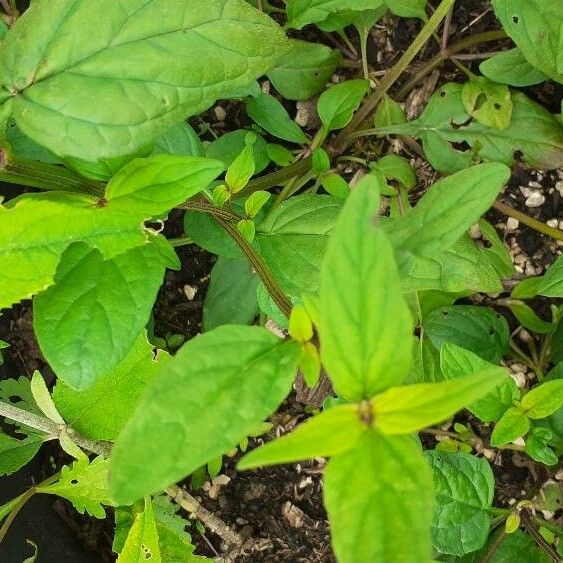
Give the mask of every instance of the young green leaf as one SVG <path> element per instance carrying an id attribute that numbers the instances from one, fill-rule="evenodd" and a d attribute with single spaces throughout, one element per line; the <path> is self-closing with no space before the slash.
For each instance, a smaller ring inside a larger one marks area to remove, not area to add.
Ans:
<path id="1" fill-rule="evenodd" d="M 563 74 L 557 71 L 557 57 L 561 25 L 563 18 L 560 0 L 493 0 L 492 4 L 496 15 L 502 24 L 504 29 L 531 64 L 558 82 L 563 83 Z"/>
<path id="2" fill-rule="evenodd" d="M 546 81 L 548 78 L 545 74 L 532 66 L 526 59 L 519 48 L 515 48 L 509 50 L 500 52 L 481 63 L 479 69 L 482 74 L 494 82 L 516 87 L 520 87 L 531 86 Z"/>
<path id="3" fill-rule="evenodd" d="M 504 414 L 494 427 L 491 437 L 490 442 L 493 447 L 499 447 L 507 444 L 525 435 L 530 428 L 530 420 L 518 407 L 510 407 Z"/>
<path id="4" fill-rule="evenodd" d="M 372 167 L 373 170 L 377 170 L 383 174 L 386 179 L 390 180 L 394 180 L 398 182 L 407 190 L 411 190 L 416 184 L 416 177 L 413 169 L 408 161 L 404 158 L 393 154 L 385 156 L 378 160 L 376 162 Z"/>
<path id="5" fill-rule="evenodd" d="M 144 511 L 137 514 L 127 536 L 124 546 L 117 559 L 118 563 L 137 563 L 141 561 L 149 560 L 153 563 L 161 563 L 162 561 L 159 546 L 159 538 L 151 499 L 150 497 L 145 499 Z"/>
<path id="6" fill-rule="evenodd" d="M 70 466 L 64 466 L 58 481 L 52 484 L 37 487 L 37 492 L 56 495 L 66 498 L 71 502 L 78 512 L 82 513 L 86 512 L 95 517 L 101 519 L 105 518 L 106 514 L 102 505 L 115 506 L 108 489 L 108 460 L 98 456 L 90 463 L 87 458 L 75 462 Z"/>
<path id="7" fill-rule="evenodd" d="M 65 424 L 64 420 L 61 416 L 55 405 L 43 378 L 39 371 L 35 371 L 32 376 L 30 386 L 33 397 L 36 403 L 43 413 L 47 417 L 58 424 Z"/>
<path id="8" fill-rule="evenodd" d="M 377 226 L 380 188 L 384 180 L 380 175 L 369 174 L 353 190 L 342 211 L 327 249 L 321 276 L 320 297 L 320 314 L 321 360 L 328 372 L 337 394 L 348 400 L 359 400 L 371 397 L 377 392 L 391 385 L 401 383 L 407 375 L 411 364 L 410 350 L 401 350 L 405 342 L 409 342 L 412 334 L 412 318 L 402 295 L 392 247 L 380 226 Z"/>
<path id="9" fill-rule="evenodd" d="M 369 81 L 357 79 L 344 82 L 331 87 L 320 96 L 317 107 L 319 115 L 324 127 L 328 131 L 344 128 L 351 120 L 356 110 L 357 110 L 369 87 Z"/>
<path id="10" fill-rule="evenodd" d="M 391 388 L 375 396 L 372 400 L 372 409 L 376 426 L 383 434 L 409 434 L 448 419 L 459 410 L 478 399 L 503 382 L 505 375 L 503 371 L 493 367 L 476 373 L 448 381 L 436 383 L 423 383 Z"/>
<path id="11" fill-rule="evenodd" d="M 246 110 L 249 117 L 256 123 L 266 131 L 277 138 L 298 144 L 305 144 L 308 140 L 306 136 L 297 123 L 293 121 L 282 104 L 277 99 L 270 95 L 262 93 L 259 97 L 250 98 L 246 105 Z"/>
<path id="12" fill-rule="evenodd" d="M 78 0 L 70 5 L 66 0 L 34 1 L 5 39 L 0 59 L 0 101 L 9 100 L 12 115 L 24 133 L 57 154 L 90 160 L 133 153 L 141 146 L 152 141 L 174 124 L 209 107 L 217 99 L 247 84 L 273 67 L 289 46 L 283 30 L 271 19 L 242 0 L 193 0 L 188 7 L 182 3 L 170 4 L 164 0 L 151 0 L 140 5 L 137 0 L 100 0 L 94 4 L 87 0 Z M 70 53 L 66 46 L 69 37 L 81 39 Z M 73 92 L 72 100 L 61 101 L 60 92 Z M 96 33 L 84 34 L 94 21 L 98 21 Z M 103 23 L 97 16 L 104 13 Z"/>
<path id="13" fill-rule="evenodd" d="M 425 322 L 425 332 L 438 351 L 444 343 L 450 342 L 473 352 L 489 362 L 497 366 L 509 347 L 509 328 L 506 319 L 501 315 L 490 308 L 480 306 L 464 305 L 455 305 L 448 307 L 442 307 L 429 313 Z"/>
<path id="14" fill-rule="evenodd" d="M 361 419 L 358 405 L 337 405 L 322 413 L 311 418 L 289 434 L 266 444 L 244 456 L 237 466 L 240 469 L 245 470 L 261 466 L 300 461 L 316 457 L 327 457 L 341 454 L 353 447 L 368 429 Z"/>
<path id="15" fill-rule="evenodd" d="M 229 166 L 226 173 L 225 180 L 227 186 L 232 193 L 236 193 L 246 186 L 248 182 L 254 174 L 256 170 L 256 166 L 254 158 L 254 151 L 253 146 L 255 138 L 252 141 L 246 145 L 242 151 Z"/>
<path id="16" fill-rule="evenodd" d="M 307 100 L 320 93 L 334 72 L 339 66 L 342 59 L 342 55 L 340 49 L 332 49 L 320 43 L 312 43 L 294 39 L 290 39 L 290 50 L 279 59 L 274 69 L 270 70 L 267 75 L 275 88 L 284 98 L 291 100 Z"/>
<path id="17" fill-rule="evenodd" d="M 59 411 L 71 427 L 87 438 L 98 440 L 115 440 L 134 411 L 145 388 L 170 357 L 166 352 L 160 351 L 155 356 L 153 347 L 147 340 L 145 330 L 138 336 L 126 357 L 110 372 L 85 391 L 75 391 L 59 379 L 53 391 L 53 399 Z"/>
<path id="18" fill-rule="evenodd" d="M 513 314 L 521 325 L 534 332 L 540 334 L 549 334 L 555 331 L 556 327 L 556 324 L 544 321 L 535 313 L 533 309 L 524 303 L 515 302 L 510 305 L 510 309 Z"/>
<path id="19" fill-rule="evenodd" d="M 557 380 L 548 381 L 536 387 L 527 393 L 522 399 L 521 404 L 521 408 L 526 415 L 532 419 L 539 419 L 548 417 L 556 411 L 563 403 L 563 379 L 555 379 Z"/>
<path id="20" fill-rule="evenodd" d="M 402 251 L 413 255 L 432 257 L 438 252 L 442 252 L 448 249 L 488 210 L 510 177 L 510 170 L 502 164 L 492 163 L 471 167 L 439 181 L 430 189 L 411 212 L 403 218 L 386 224 L 386 230 L 396 247 Z"/>
<path id="21" fill-rule="evenodd" d="M 385 436 L 373 431 L 366 431 L 353 448 L 331 459 L 325 472 L 324 499 L 331 527 L 333 549 L 340 563 L 359 563 L 381 561 L 393 561 L 426 562 L 430 560 L 431 545 L 430 535 L 433 501 L 431 472 L 420 451 L 420 447 L 412 436 Z"/>
<path id="22" fill-rule="evenodd" d="M 245 202 L 245 209 L 246 215 L 250 218 L 255 218 L 263 207 L 267 203 L 271 196 L 270 192 L 262 191 L 257 191 L 250 195 Z"/>
<path id="23" fill-rule="evenodd" d="M 312 322 L 304 305 L 302 304 L 296 304 L 292 309 L 289 320 L 289 328 L 288 330 L 290 337 L 299 342 L 309 342 L 313 337 L 313 329 Z"/>
<path id="24" fill-rule="evenodd" d="M 265 219 L 257 224 L 257 240 L 260 252 L 281 287 L 288 295 L 298 297 L 305 292 L 314 293 L 318 291 L 321 264 L 328 240 L 342 206 L 341 202 L 332 197 L 310 194 L 304 194 L 290 198 L 272 210 Z"/>
<path id="25" fill-rule="evenodd" d="M 340 200 L 344 200 L 348 197 L 350 193 L 350 189 L 349 185 L 339 174 L 333 173 L 329 173 L 321 176 L 321 184 L 326 191 L 332 196 Z"/>
<path id="26" fill-rule="evenodd" d="M 55 285 L 38 295 L 34 302 L 34 326 L 41 349 L 58 377 L 75 390 L 85 390 L 118 365 L 126 356 L 142 329 L 148 321 L 155 298 L 164 276 L 165 264 L 158 248 L 151 243 L 105 261 L 100 251 L 82 243 L 75 243 L 64 252 L 55 277 Z"/>
<path id="27" fill-rule="evenodd" d="M 512 114 L 513 105 L 510 91 L 507 86 L 494 83 L 483 77 L 472 77 L 469 81 L 464 84 L 461 95 L 465 109 L 469 115 L 485 126 L 500 129 L 505 129 L 509 126 Z"/>
<path id="28" fill-rule="evenodd" d="M 485 422 L 495 421 L 500 419 L 506 410 L 511 407 L 520 396 L 515 382 L 503 367 L 495 368 L 504 375 L 501 383 L 481 398 L 467 406 L 468 410 Z M 495 367 L 476 354 L 451 342 L 445 342 L 440 349 L 440 367 L 445 379 L 454 379 L 466 375 L 477 373 L 484 369 L 494 369 Z"/>
<path id="29" fill-rule="evenodd" d="M 319 353 L 317 348 L 312 342 L 304 342 L 301 347 L 301 353 L 299 361 L 299 368 L 308 387 L 312 388 L 316 386 L 319 381 L 321 373 L 321 366 Z"/>
<path id="30" fill-rule="evenodd" d="M 526 299 L 531 298 L 537 295 L 542 295 L 548 297 L 560 298 L 563 297 L 563 257 L 560 256 L 547 270 L 543 276 L 539 277 L 533 277 L 525 279 L 516 285 L 512 293 L 512 297 L 519 299 Z"/>
<path id="31" fill-rule="evenodd" d="M 299 345 L 291 342 L 281 343 L 277 337 L 265 330 L 257 327 L 225 326 L 197 337 L 185 345 L 150 384 L 135 413 L 119 437 L 111 456 L 111 491 L 120 504 L 127 504 L 145 495 L 159 490 L 184 477 L 202 465 L 233 448 L 279 406 L 291 388 L 299 356 Z"/>
<path id="32" fill-rule="evenodd" d="M 419 18 L 423 20 L 427 19 L 425 8 L 426 6 L 427 0 L 385 0 L 385 3 L 392 13 L 404 18 Z"/>
<path id="33" fill-rule="evenodd" d="M 258 311 L 256 292 L 259 281 L 253 271 L 247 259 L 235 259 L 220 257 L 211 270 L 209 286 L 206 293 L 203 308 L 203 331 L 209 331 L 219 326 L 227 324 L 249 324 L 254 318 Z"/>
<path id="34" fill-rule="evenodd" d="M 288 0 L 286 7 L 288 16 L 288 27 L 299 29 L 308 24 L 315 23 L 321 23 L 334 13 L 346 11 L 360 11 L 374 9 L 379 7 L 383 4 L 383 0 Z"/>
<path id="35" fill-rule="evenodd" d="M 248 144 L 248 139 L 249 131 L 244 129 L 237 130 L 228 132 L 206 146 L 206 157 L 222 161 L 226 167 L 230 166 L 240 154 Z M 258 174 L 266 168 L 271 161 L 267 153 L 267 143 L 261 135 L 254 133 L 253 140 L 253 153 L 255 165 L 255 174 Z"/>
<path id="36" fill-rule="evenodd" d="M 479 549 L 486 543 L 490 528 L 491 518 L 488 511 L 491 507 L 495 488 L 494 475 L 486 459 L 463 453 L 454 454 L 434 451 L 429 451 L 425 453 L 433 470 L 436 505 L 432 527 L 432 540 L 435 548 L 441 553 L 461 556 Z"/>
<path id="37" fill-rule="evenodd" d="M 394 125 L 401 124 L 406 122 L 406 117 L 404 111 L 398 103 L 394 101 L 391 97 L 385 94 L 382 100 L 378 106 L 374 115 L 374 123 L 376 128 L 388 127 Z"/>
<path id="38" fill-rule="evenodd" d="M 187 156 L 159 155 L 144 159 L 137 159 L 122 168 L 111 180 L 106 188 L 105 197 L 110 203 L 111 207 L 116 210 L 121 209 L 149 218 L 161 215 L 205 189 L 224 169 L 223 162 L 203 157 Z"/>

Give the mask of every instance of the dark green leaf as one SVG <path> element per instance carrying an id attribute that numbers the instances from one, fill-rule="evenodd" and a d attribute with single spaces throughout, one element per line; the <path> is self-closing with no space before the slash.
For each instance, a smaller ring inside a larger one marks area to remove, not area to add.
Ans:
<path id="1" fill-rule="evenodd" d="M 480 64 L 479 68 L 482 74 L 493 81 L 515 87 L 523 87 L 538 84 L 547 80 L 548 78 L 545 74 L 532 66 L 525 58 L 520 49 L 516 48 L 498 53 Z"/>

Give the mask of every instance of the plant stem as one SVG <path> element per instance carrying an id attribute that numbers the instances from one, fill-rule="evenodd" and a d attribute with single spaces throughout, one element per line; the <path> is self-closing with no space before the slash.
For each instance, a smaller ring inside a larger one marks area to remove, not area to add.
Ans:
<path id="1" fill-rule="evenodd" d="M 563 231 L 559 229 L 551 227 L 521 212 L 502 202 L 497 200 L 493 205 L 493 208 L 508 216 L 516 219 L 525 225 L 541 233 L 551 237 L 557 240 L 563 241 Z"/>
<path id="2" fill-rule="evenodd" d="M 188 236 L 184 236 L 178 238 L 168 239 L 168 241 L 174 248 L 192 244 L 195 242 Z"/>
<path id="3" fill-rule="evenodd" d="M 78 193 L 84 193 L 99 197 L 103 196 L 106 187 L 103 183 L 83 178 L 71 171 L 60 166 L 29 161 L 16 161 L 0 149 L 0 180 L 11 183 L 52 191 L 64 191 Z"/>
<path id="4" fill-rule="evenodd" d="M 531 512 L 525 508 L 519 512 L 522 525 L 526 530 L 534 539 L 540 548 L 544 550 L 547 555 L 551 558 L 554 563 L 560 563 L 562 560 L 557 553 L 541 534 L 535 524 Z"/>
<path id="5" fill-rule="evenodd" d="M 283 314 L 288 318 L 291 312 L 292 307 L 292 303 L 283 292 L 279 286 L 261 257 L 256 252 L 232 223 L 226 220 L 222 216 L 211 214 L 215 220 L 234 240 L 243 252 L 266 287 L 272 298 Z"/>
<path id="6" fill-rule="evenodd" d="M 442 0 L 432 16 L 426 23 L 418 35 L 399 60 L 386 74 L 373 94 L 368 97 L 348 126 L 336 136 L 335 145 L 340 150 L 346 149 L 352 142 L 349 138 L 350 133 L 356 131 L 373 112 L 388 91 L 413 60 L 446 16 L 452 7 L 455 0 Z"/>
<path id="7" fill-rule="evenodd" d="M 491 544 L 489 548 L 482 559 L 480 563 L 488 563 L 492 558 L 500 546 L 508 537 L 505 531 L 501 530 L 498 535 Z"/>
<path id="8" fill-rule="evenodd" d="M 28 412 L 13 405 L 4 402 L 0 402 L 0 415 L 7 418 L 45 433 L 52 439 L 58 439 L 63 431 L 66 429 L 69 435 L 76 444 L 85 449 L 98 455 L 107 456 L 109 453 L 110 444 L 106 442 L 96 441 L 91 440 L 80 435 L 70 428 L 56 423 L 47 418 Z"/>

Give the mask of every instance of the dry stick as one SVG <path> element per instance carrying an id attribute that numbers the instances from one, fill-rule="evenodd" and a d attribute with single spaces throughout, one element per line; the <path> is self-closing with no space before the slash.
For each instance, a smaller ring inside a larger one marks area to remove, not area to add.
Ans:
<path id="1" fill-rule="evenodd" d="M 558 229 L 545 224 L 504 203 L 500 201 L 496 201 L 493 205 L 494 208 L 502 213 L 519 221 L 525 225 L 541 233 L 551 237 L 557 240 L 563 241 L 563 230 Z"/>
<path id="2" fill-rule="evenodd" d="M 88 451 L 105 457 L 109 456 L 111 444 L 103 441 L 93 441 L 82 436 L 67 425 L 58 424 L 45 417 L 31 413 L 9 404 L 0 401 L 0 415 L 16 422 L 46 433 L 53 439 L 58 438 L 65 429 L 76 444 Z M 239 545 L 242 541 L 239 536 L 218 518 L 201 506 L 197 500 L 186 492 L 175 486 L 167 488 L 166 493 L 175 500 L 181 498 L 182 502 L 178 502 L 183 508 L 195 516 L 208 528 L 218 535 L 229 544 Z M 33 487 L 24 493 L 26 502 L 36 491 L 37 487 Z M 1 530 L 10 526 L 5 523 Z M 9 523 L 16 517 L 17 511 L 11 519 Z"/>
<path id="3" fill-rule="evenodd" d="M 392 86 L 420 51 L 422 47 L 429 39 L 453 6 L 455 0 L 442 0 L 432 16 L 423 27 L 421 31 L 396 64 L 392 67 L 381 81 L 377 89 L 371 96 L 367 98 L 363 105 L 348 126 L 340 132 L 335 141 L 335 146 L 342 150 L 348 148 L 353 141 L 349 137 L 350 133 L 356 131 L 367 118 L 371 115 L 385 95 Z"/>

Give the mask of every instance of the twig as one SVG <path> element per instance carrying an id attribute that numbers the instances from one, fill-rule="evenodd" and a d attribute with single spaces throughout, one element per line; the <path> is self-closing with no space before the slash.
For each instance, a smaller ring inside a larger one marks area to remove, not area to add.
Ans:
<path id="1" fill-rule="evenodd" d="M 52 439 L 58 439 L 63 431 L 66 430 L 68 434 L 76 444 L 85 449 L 99 455 L 105 456 L 109 455 L 110 444 L 108 442 L 94 441 L 84 437 L 78 434 L 70 428 L 63 424 L 58 424 L 45 417 L 40 416 L 26 411 L 4 402 L 0 402 L 0 415 L 45 433 Z"/>
<path id="2" fill-rule="evenodd" d="M 451 25 L 453 13 L 453 7 L 452 7 L 446 17 L 444 21 L 442 36 L 441 47 L 444 52 L 447 48 L 449 43 Z"/>
<path id="3" fill-rule="evenodd" d="M 176 485 L 169 487 L 165 490 L 166 494 L 185 510 L 194 517 L 198 518 L 204 524 L 206 528 L 220 537 L 228 544 L 230 548 L 241 545 L 243 541 L 240 535 L 235 532 L 221 520 L 205 508 L 191 495 Z"/>
<path id="4" fill-rule="evenodd" d="M 508 537 L 505 531 L 501 530 L 499 534 L 491 544 L 489 548 L 482 559 L 481 559 L 480 563 L 488 563 L 494 555 L 500 546 Z"/>
<path id="5" fill-rule="evenodd" d="M 531 512 L 526 508 L 524 508 L 519 512 L 521 523 L 526 530 L 535 540 L 539 547 L 541 547 L 554 563 L 559 563 L 563 560 L 553 548 L 545 539 L 541 534 L 535 524 Z"/>

